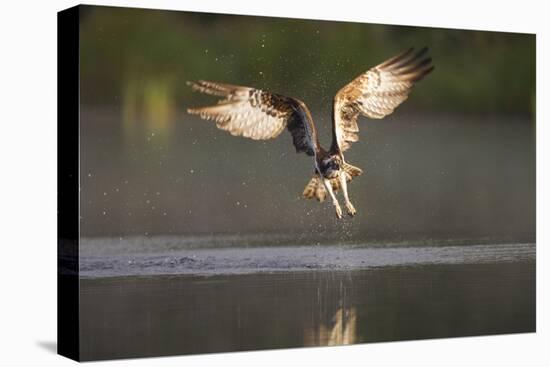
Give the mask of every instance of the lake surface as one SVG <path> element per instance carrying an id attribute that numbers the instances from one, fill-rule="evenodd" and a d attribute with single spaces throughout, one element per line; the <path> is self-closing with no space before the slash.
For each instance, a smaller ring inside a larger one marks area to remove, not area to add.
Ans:
<path id="1" fill-rule="evenodd" d="M 288 246 L 228 248 L 198 248 L 165 244 L 164 252 L 153 251 L 148 242 L 143 240 L 128 256 L 127 241 L 101 246 L 93 241 L 82 247 L 80 267 L 81 355 L 84 360 L 299 347 L 508 333 L 535 332 L 535 244 L 437 244 L 408 246 L 403 244 L 355 245 Z"/>

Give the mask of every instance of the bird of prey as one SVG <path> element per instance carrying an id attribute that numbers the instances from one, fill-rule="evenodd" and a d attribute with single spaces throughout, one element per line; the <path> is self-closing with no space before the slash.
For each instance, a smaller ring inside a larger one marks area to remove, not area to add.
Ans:
<path id="1" fill-rule="evenodd" d="M 387 60 L 363 73 L 337 92 L 333 100 L 332 125 L 332 144 L 327 151 L 319 143 L 315 126 L 309 110 L 301 100 L 253 88 L 207 81 L 187 82 L 196 91 L 221 97 L 216 105 L 196 108 L 188 108 L 187 112 L 215 122 L 217 127 L 235 136 L 240 136 L 257 140 L 267 140 L 279 136 L 285 128 L 290 132 L 296 152 L 302 152 L 314 158 L 314 175 L 304 189 L 302 196 L 309 199 L 314 198 L 322 202 L 329 193 L 338 218 L 342 218 L 342 211 L 334 192 L 341 190 L 343 194 L 347 212 L 351 217 L 357 213 L 349 197 L 346 183 L 362 173 L 361 169 L 346 162 L 343 153 L 350 148 L 351 144 L 359 140 L 358 117 L 362 115 L 372 119 L 380 119 L 392 113 L 396 107 L 406 100 L 414 84 L 433 70 L 431 58 L 427 56 L 427 47 L 417 52 L 412 48 Z"/>

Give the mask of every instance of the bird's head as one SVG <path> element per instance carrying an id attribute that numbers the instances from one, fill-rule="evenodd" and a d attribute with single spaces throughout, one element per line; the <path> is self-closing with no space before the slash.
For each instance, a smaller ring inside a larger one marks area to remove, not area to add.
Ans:
<path id="1" fill-rule="evenodd" d="M 337 156 L 330 156 L 321 160 L 320 165 L 320 170 L 324 177 L 329 178 L 336 178 L 340 170 L 341 165 L 341 161 L 339 157 Z"/>

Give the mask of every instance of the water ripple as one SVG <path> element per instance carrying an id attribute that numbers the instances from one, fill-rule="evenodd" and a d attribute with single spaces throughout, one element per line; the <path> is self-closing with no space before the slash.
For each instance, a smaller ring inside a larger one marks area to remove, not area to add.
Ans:
<path id="1" fill-rule="evenodd" d="M 536 245 L 531 243 L 501 244 L 418 246 L 387 245 L 383 246 L 352 245 L 328 246 L 290 246 L 211 248 L 197 248 L 193 247 L 168 250 L 164 248 L 159 252 L 147 251 L 126 253 L 107 248 L 98 255 L 92 255 L 90 251 L 81 251 L 80 264 L 80 276 L 88 277 L 139 276 L 169 274 L 193 274 L 197 275 L 232 274 L 317 270 L 351 270 L 390 266 L 441 264 L 457 264 L 534 261 L 536 253 Z"/>

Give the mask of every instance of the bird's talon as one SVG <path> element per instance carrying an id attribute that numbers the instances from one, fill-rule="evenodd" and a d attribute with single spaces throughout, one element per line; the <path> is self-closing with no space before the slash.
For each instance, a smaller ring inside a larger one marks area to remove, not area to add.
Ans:
<path id="1" fill-rule="evenodd" d="M 342 219 L 342 211 L 340 207 L 341 206 L 335 206 L 336 214 L 336 215 L 338 219 Z"/>
<path id="2" fill-rule="evenodd" d="M 352 217 L 355 216 L 356 212 L 356 210 L 352 204 L 350 203 L 352 202 L 348 202 L 347 204 L 346 202 L 346 207 L 348 215 Z"/>

